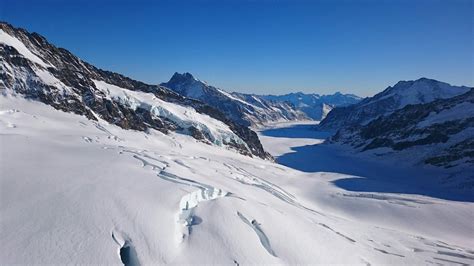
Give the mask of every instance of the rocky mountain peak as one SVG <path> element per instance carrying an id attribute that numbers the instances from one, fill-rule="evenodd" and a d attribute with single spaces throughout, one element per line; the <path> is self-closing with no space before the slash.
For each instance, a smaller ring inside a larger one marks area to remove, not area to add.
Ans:
<path id="1" fill-rule="evenodd" d="M 182 73 L 175 72 L 168 82 L 165 84 L 192 84 L 197 82 L 201 83 L 203 83 L 198 81 L 192 74 L 188 72 Z"/>
<path id="2" fill-rule="evenodd" d="M 384 99 L 388 97 L 397 97 L 400 103 L 400 108 L 408 104 L 414 104 L 431 102 L 437 99 L 443 99 L 452 97 L 467 92 L 470 88 L 462 86 L 453 86 L 447 83 L 423 77 L 419 79 L 410 81 L 400 81 L 393 86 L 388 88 L 374 97 L 374 99 Z"/>
<path id="3" fill-rule="evenodd" d="M 286 102 L 275 102 L 269 101 L 257 95 L 238 93 L 230 93 L 224 90 L 212 86 L 196 78 L 191 73 L 175 73 L 168 82 L 160 84 L 184 96 L 202 101 L 224 113 L 228 119 L 244 126 L 261 126 L 268 122 L 300 120 L 308 119 L 304 114 L 296 110 Z"/>
<path id="4" fill-rule="evenodd" d="M 186 98 L 167 88 L 134 80 L 117 73 L 99 69 L 81 60 L 65 49 L 56 47 L 39 34 L 30 33 L 24 29 L 16 28 L 7 23 L 0 23 L 0 76 L 0 91 L 5 94 L 17 95 L 42 102 L 56 109 L 85 116 L 91 120 L 97 121 L 101 119 L 125 129 L 144 131 L 154 129 L 165 133 L 172 132 L 189 135 L 202 142 L 234 149 L 242 154 L 264 158 L 272 158 L 264 151 L 256 133 L 248 128 L 230 121 L 218 110 L 197 100 Z M 192 83 L 203 87 L 190 73 L 176 73 L 173 77 L 176 82 L 195 81 Z"/>
<path id="5" fill-rule="evenodd" d="M 349 126 L 365 124 L 378 117 L 388 115 L 397 110 L 409 105 L 429 103 L 439 99 L 446 99 L 468 92 L 470 88 L 463 86 L 453 86 L 447 83 L 438 81 L 433 79 L 423 78 L 410 81 L 400 81 L 372 97 L 367 98 L 355 105 L 344 108 L 334 108 L 323 121 L 318 125 L 322 129 L 329 129 L 333 130 Z"/>

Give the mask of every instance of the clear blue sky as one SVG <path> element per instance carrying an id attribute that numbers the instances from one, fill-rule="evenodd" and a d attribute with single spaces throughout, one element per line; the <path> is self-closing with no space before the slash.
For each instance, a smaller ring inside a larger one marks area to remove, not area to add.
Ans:
<path id="1" fill-rule="evenodd" d="M 166 82 L 174 72 L 190 72 L 199 78 L 224 89 L 244 92 L 277 94 L 293 91 L 328 93 L 336 91 L 350 92 L 364 96 L 371 95 L 398 81 L 428 77 L 459 85 L 474 85 L 474 63 L 473 0 L 358 1 L 354 0 L 339 1 L 231 0 L 157 1 L 67 0 L 0 0 L 0 19 L 43 35 L 56 45 L 68 49 L 81 58 L 99 67 L 118 72 L 149 83 Z"/>

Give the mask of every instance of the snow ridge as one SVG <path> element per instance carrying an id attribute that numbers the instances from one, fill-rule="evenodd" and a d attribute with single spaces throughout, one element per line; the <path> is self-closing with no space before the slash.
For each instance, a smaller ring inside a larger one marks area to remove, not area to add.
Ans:
<path id="1" fill-rule="evenodd" d="M 272 160 L 271 156 L 264 151 L 256 134 L 251 129 L 228 120 L 221 112 L 199 101 L 184 97 L 166 88 L 156 85 L 149 85 L 126 77 L 119 74 L 99 69 L 81 60 L 66 50 L 50 45 L 45 38 L 35 33 L 29 33 L 25 30 L 16 28 L 4 22 L 0 22 L 0 56 L 1 60 L 0 87 L 2 94 L 17 95 L 46 103 L 57 109 L 83 115 L 94 121 L 103 120 L 126 129 L 132 129 L 146 132 L 151 129 L 158 130 L 166 134 L 173 132 L 190 136 L 199 141 L 233 150 L 249 156 L 255 156 Z"/>

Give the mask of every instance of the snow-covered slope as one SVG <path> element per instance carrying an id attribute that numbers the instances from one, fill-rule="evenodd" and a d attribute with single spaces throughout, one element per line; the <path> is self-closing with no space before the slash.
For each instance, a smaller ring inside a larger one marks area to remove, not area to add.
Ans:
<path id="1" fill-rule="evenodd" d="M 228 118 L 236 123 L 247 126 L 259 127 L 269 123 L 293 121 L 304 120 L 308 119 L 305 114 L 297 110 L 290 104 L 286 102 L 281 102 L 269 101 L 259 97 L 260 96 L 238 93 L 230 93 L 218 88 L 211 86 L 206 83 L 195 78 L 189 73 L 179 74 L 181 73 L 175 73 L 168 82 L 160 84 L 163 86 L 169 88 L 182 95 L 202 101 L 222 111 Z"/>
<path id="2" fill-rule="evenodd" d="M 256 264 L 359 264 L 370 265 L 393 264 L 472 264 L 474 257 L 472 234 L 474 215 L 472 202 L 452 201 L 413 194 L 349 191 L 334 185 L 340 179 L 364 179 L 335 172 L 303 172 L 273 163 L 254 132 L 227 119 L 221 112 L 199 101 L 184 97 L 163 87 L 145 84 L 114 73 L 98 69 L 82 61 L 67 51 L 49 44 L 43 37 L 0 22 L 0 237 L 2 244 L 0 251 L 0 263 L 7 265 L 60 265 L 71 264 L 104 265 L 212 264 L 225 265 Z M 446 121 L 453 116 L 452 112 L 442 112 L 420 122 L 419 126 Z M 250 101 L 222 91 L 222 95 L 234 101 Z M 269 140 L 272 150 L 282 151 L 281 144 Z M 290 140 L 285 143 L 311 143 L 315 140 Z M 383 182 L 381 186 L 390 186 L 390 182 Z"/>
<path id="3" fill-rule="evenodd" d="M 344 106 L 350 105 L 358 102 L 362 99 L 356 95 L 350 94 L 344 94 L 337 92 L 331 95 L 307 94 L 300 92 L 295 93 L 291 93 L 283 95 L 264 95 L 259 97 L 270 101 L 284 102 L 288 102 L 294 105 L 296 109 L 301 111 L 314 120 L 320 121 L 320 120 L 324 119 L 331 109 L 335 107 Z"/>
<path id="4" fill-rule="evenodd" d="M 57 110 L 43 103 L 9 95 L 0 97 L 0 238 L 2 242 L 0 257 L 1 264 L 88 264 L 103 265 L 205 264 L 233 265 L 250 264 L 344 264 L 377 265 L 472 264 L 474 260 L 472 219 L 474 215 L 472 203 L 443 200 L 425 196 L 374 192 L 370 193 L 345 191 L 334 185 L 335 180 L 356 177 L 335 173 L 304 173 L 258 158 L 253 158 L 200 142 L 189 136 L 172 132 L 165 134 L 152 128 L 145 132 L 124 129 L 99 118 L 95 121 L 82 116 Z M 109 88 L 111 98 L 123 93 Z"/>
<path id="5" fill-rule="evenodd" d="M 43 37 L 35 33 L 30 33 L 22 29 L 18 29 L 6 23 L 0 23 L 0 55 L 1 61 L 0 78 L 0 89 L 2 94 L 18 94 L 28 98 L 41 101 L 61 110 L 83 115 L 93 120 L 102 119 L 126 129 L 145 131 L 151 128 L 165 132 L 175 132 L 190 135 L 199 140 L 210 144 L 222 146 L 236 150 L 241 153 L 266 158 L 271 158 L 263 149 L 256 134 L 248 128 L 230 121 L 219 111 L 201 102 L 186 98 L 166 88 L 154 85 L 150 85 L 130 79 L 119 74 L 101 70 L 81 60 L 64 49 L 53 46 Z"/>
<path id="6" fill-rule="evenodd" d="M 465 93 L 471 89 L 469 87 L 461 86 L 452 86 L 446 83 L 426 78 L 421 78 L 414 81 L 401 81 L 392 87 L 390 87 L 372 97 L 367 98 L 356 104 L 345 107 L 341 107 L 333 109 L 324 120 L 321 121 L 319 128 L 326 130 L 335 130 L 348 126 L 366 124 L 377 117 L 387 115 L 410 104 L 417 104 L 428 103 L 438 99 L 443 99 L 448 98 Z"/>
<path id="7" fill-rule="evenodd" d="M 331 140 L 335 142 L 349 144 L 359 150 L 368 152 L 377 153 L 378 156 L 408 158 L 412 164 L 425 163 L 445 167 L 455 167 L 461 169 L 468 168 L 474 171 L 474 88 L 466 93 L 451 98 L 441 99 L 424 104 L 408 105 L 386 116 L 382 116 L 364 125 L 354 126 L 340 129 Z M 470 186 L 474 186 L 474 178 L 471 171 L 468 175 Z M 470 172 L 463 169 L 464 174 Z"/>

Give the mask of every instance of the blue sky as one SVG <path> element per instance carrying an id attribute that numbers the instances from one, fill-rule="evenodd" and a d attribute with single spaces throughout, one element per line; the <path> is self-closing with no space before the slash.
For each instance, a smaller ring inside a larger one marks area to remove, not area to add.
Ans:
<path id="1" fill-rule="evenodd" d="M 0 19 L 43 35 L 56 45 L 67 49 L 83 59 L 99 67 L 121 73 L 152 84 L 167 81 L 174 72 L 189 72 L 213 85 L 229 90 L 265 94 L 278 94 L 294 91 L 325 93 L 340 91 L 366 96 L 371 95 L 398 81 L 429 77 L 455 84 L 474 86 L 474 62 L 473 1 L 454 0 L 368 1 L 345 0 L 303 1 L 265 0 L 239 1 L 225 0 L 161 1 L 63 0 L 0 0 Z"/>

